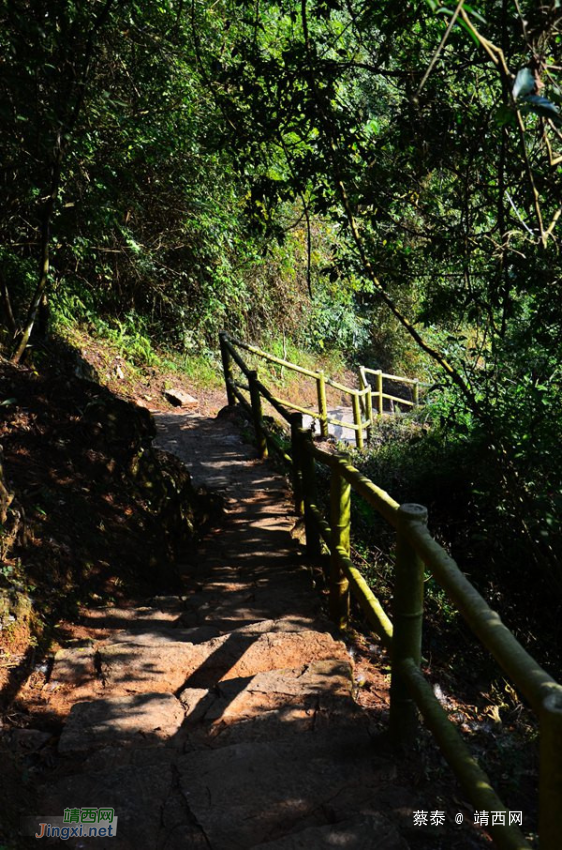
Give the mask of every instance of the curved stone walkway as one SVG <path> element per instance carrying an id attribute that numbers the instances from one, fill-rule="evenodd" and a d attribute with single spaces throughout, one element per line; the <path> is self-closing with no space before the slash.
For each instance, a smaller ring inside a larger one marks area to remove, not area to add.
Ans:
<path id="1" fill-rule="evenodd" d="M 388 793 L 396 774 L 394 764 L 378 755 L 368 715 L 352 700 L 352 668 L 349 654 L 324 617 L 309 567 L 291 536 L 290 508 L 284 478 L 256 459 L 254 450 L 242 442 L 225 419 L 207 420 L 195 414 L 158 414 L 159 446 L 178 455 L 190 469 L 194 483 L 221 493 L 225 507 L 225 519 L 207 534 L 191 563 L 183 565 L 184 593 L 153 598 L 133 608 L 108 608 L 84 612 L 83 622 L 98 637 L 83 647 L 58 652 L 51 680 L 74 687 L 75 702 L 60 738 L 58 779 L 45 788 L 41 810 L 60 815 L 68 807 L 113 807 L 119 819 L 117 837 L 69 839 L 69 846 L 114 850 L 328 850 L 408 850 L 389 814 Z"/>

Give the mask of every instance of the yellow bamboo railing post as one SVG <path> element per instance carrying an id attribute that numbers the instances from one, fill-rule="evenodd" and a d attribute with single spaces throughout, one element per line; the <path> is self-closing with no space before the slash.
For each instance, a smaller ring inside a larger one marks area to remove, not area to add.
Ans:
<path id="1" fill-rule="evenodd" d="M 293 467 L 292 471 L 293 475 L 292 478 L 295 508 L 295 512 L 297 516 L 303 516 L 304 512 L 303 490 L 302 477 L 302 457 L 301 432 L 303 423 L 302 414 L 295 412 L 290 415 L 291 437 L 291 454 Z"/>
<path id="2" fill-rule="evenodd" d="M 236 403 L 236 398 L 232 386 L 234 379 L 232 366 L 232 362 L 228 348 L 228 337 L 227 332 L 223 331 L 219 333 L 220 349 L 227 396 L 227 401 L 229 406 L 234 406 Z"/>
<path id="3" fill-rule="evenodd" d="M 317 494 L 316 463 L 311 450 L 313 440 L 311 431 L 300 431 L 301 466 L 306 538 L 306 550 L 309 557 L 316 557 L 322 554 L 321 540 L 312 508 L 317 505 Z"/>
<path id="4" fill-rule="evenodd" d="M 263 415 L 262 402 L 258 384 L 258 374 L 257 370 L 248 371 L 248 377 L 250 393 L 250 397 L 259 457 L 263 459 L 268 456 L 266 436 L 263 420 Z"/>
<path id="5" fill-rule="evenodd" d="M 408 526 L 414 523 L 427 524 L 427 511 L 425 507 L 415 504 L 405 504 L 400 506 L 397 513 L 397 536 L 393 612 L 393 636 L 391 656 L 392 661 L 391 674 L 390 734 L 394 745 L 401 751 L 411 747 L 415 740 L 418 722 L 418 714 L 416 706 L 405 683 L 398 673 L 398 665 L 405 659 L 412 659 L 418 668 L 421 662 L 421 647 L 423 611 L 424 572 L 423 563 L 406 536 Z"/>
<path id="6" fill-rule="evenodd" d="M 323 371 L 319 371 L 317 378 L 317 389 L 321 436 L 324 440 L 328 437 L 328 415 L 326 391 L 326 379 Z"/>
<path id="7" fill-rule="evenodd" d="M 356 445 L 359 450 L 362 450 L 364 445 L 363 434 L 362 419 L 358 392 L 354 392 L 352 396 L 352 404 L 354 423 L 356 426 L 355 435 Z"/>
<path id="8" fill-rule="evenodd" d="M 372 394 L 371 386 L 367 382 L 365 387 L 366 393 L 365 399 L 366 403 L 366 417 L 369 423 L 367 430 L 367 440 L 370 441 L 372 433 L 373 417 Z"/>
<path id="9" fill-rule="evenodd" d="M 359 387 L 361 391 L 365 390 L 368 385 L 365 369 L 361 364 L 359 367 Z M 361 405 L 362 413 L 366 414 L 366 398 L 361 394 Z"/>
<path id="10" fill-rule="evenodd" d="M 360 388 L 363 389 L 365 388 L 367 384 L 365 368 L 364 366 L 360 365 L 359 368 L 359 378 Z"/>
<path id="11" fill-rule="evenodd" d="M 413 386 L 413 401 L 415 407 L 419 406 L 419 380 L 415 378 Z"/>
<path id="12" fill-rule="evenodd" d="M 349 582 L 342 569 L 336 548 L 341 547 L 349 558 L 350 550 L 350 523 L 351 501 L 351 486 L 340 474 L 339 470 L 336 466 L 331 472 L 331 488 L 330 492 L 331 508 L 331 542 L 329 608 L 331 617 L 341 631 L 347 628 L 349 617 Z"/>
<path id="13" fill-rule="evenodd" d="M 539 780 L 539 840 L 541 850 L 558 850 L 561 844 L 562 828 L 562 688 L 546 696 L 543 702 L 540 720 L 540 757 Z"/>
<path id="14" fill-rule="evenodd" d="M 376 380 L 377 409 L 379 417 L 383 415 L 383 385 L 382 370 L 377 370 L 375 374 Z"/>

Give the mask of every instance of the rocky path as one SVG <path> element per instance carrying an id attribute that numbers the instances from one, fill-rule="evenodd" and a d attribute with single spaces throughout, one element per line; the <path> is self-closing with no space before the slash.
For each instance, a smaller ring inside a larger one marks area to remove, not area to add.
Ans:
<path id="1" fill-rule="evenodd" d="M 189 466 L 194 482 L 221 493 L 225 506 L 225 520 L 207 535 L 192 562 L 183 566 L 183 594 L 157 597 L 131 608 L 106 608 L 85 612 L 83 624 L 92 638 L 83 645 L 58 652 L 50 680 L 72 691 L 74 702 L 60 739 L 57 775 L 43 791 L 41 811 L 59 815 L 67 808 L 112 807 L 118 817 L 117 837 L 69 839 L 69 846 L 135 850 L 326 850 L 340 846 L 352 850 L 408 850 L 392 812 L 397 800 L 390 792 L 396 771 L 392 763 L 379 755 L 368 715 L 352 698 L 353 669 L 350 655 L 323 615 L 311 571 L 291 536 L 290 507 L 284 479 L 262 463 L 222 419 L 206 420 L 196 414 L 159 414 L 159 446 L 177 454 Z"/>

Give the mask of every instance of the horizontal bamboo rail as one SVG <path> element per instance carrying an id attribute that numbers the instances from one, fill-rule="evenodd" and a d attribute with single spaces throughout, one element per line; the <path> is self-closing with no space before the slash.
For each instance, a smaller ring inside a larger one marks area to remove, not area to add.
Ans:
<path id="1" fill-rule="evenodd" d="M 345 456 L 328 453 L 313 444 L 311 432 L 303 430 L 301 412 L 292 413 L 262 384 L 222 334 L 221 351 L 229 404 L 239 400 L 253 419 L 260 453 L 264 457 L 269 444 L 291 464 L 297 512 L 304 514 L 307 550 L 311 555 L 320 554 L 322 540 L 330 553 L 329 592 L 331 614 L 343 630 L 348 624 L 350 595 L 359 605 L 368 622 L 391 653 L 391 697 L 390 726 L 392 738 L 400 750 L 409 747 L 417 735 L 417 708 L 435 737 L 443 753 L 476 809 L 507 815 L 508 811 L 436 698 L 420 668 L 423 609 L 424 565 L 455 605 L 479 641 L 491 653 L 537 714 L 540 726 L 539 838 L 541 850 L 559 850 L 562 833 L 562 688 L 523 647 L 459 569 L 452 557 L 431 537 L 426 524 L 427 510 L 417 505 L 400 505 L 387 493 L 367 478 Z M 393 620 L 388 617 L 378 599 L 350 558 L 350 493 L 352 489 L 397 530 Z M 519 827 L 507 819 L 505 823 L 494 823 L 488 828 L 496 846 L 504 850 L 531 850 Z M 291 454 L 268 431 L 261 409 L 262 395 L 291 425 Z M 315 463 L 329 467 L 331 476 L 331 515 L 328 523 L 318 505 Z M 232 362 L 236 363 L 247 377 L 252 400 L 249 404 L 233 377 Z M 383 373 L 376 373 L 380 390 Z M 383 394 L 377 400 L 380 411 Z M 243 345 L 249 351 L 255 347 Z"/>
<path id="2" fill-rule="evenodd" d="M 382 370 L 375 370 L 367 367 L 363 367 L 362 371 L 366 374 L 367 372 L 374 375 L 379 374 L 383 377 L 382 378 L 391 380 L 402 383 L 414 385 L 418 384 L 424 386 L 425 384 L 414 378 L 414 379 L 382 372 Z"/>
<path id="3" fill-rule="evenodd" d="M 381 372 L 383 378 L 407 384 L 415 385 L 419 383 L 418 379 L 413 379 L 409 378 Z M 372 372 L 377 371 L 366 368 L 365 369 L 366 372 Z"/>
<path id="4" fill-rule="evenodd" d="M 380 488 L 358 470 L 344 457 L 324 451 L 313 445 L 309 450 L 318 461 L 332 468 L 338 469 L 340 474 L 350 483 L 355 491 L 369 504 L 383 516 L 388 523 L 395 527 L 397 526 L 396 514 L 400 506 L 392 497 Z"/>
<path id="5" fill-rule="evenodd" d="M 228 335 L 228 339 L 233 345 L 243 349 L 263 359 L 309 377 L 316 378 L 319 373 L 299 366 L 283 359 L 265 352 L 257 347 L 242 341 L 232 336 Z"/>
<path id="6" fill-rule="evenodd" d="M 540 713 L 544 699 L 551 693 L 557 692 L 562 689 L 550 675 L 542 669 L 502 622 L 500 616 L 492 609 L 460 570 L 453 559 L 431 536 L 426 528 L 419 526 L 412 526 L 405 532 L 440 586 L 444 589 L 472 630 L 527 699 L 535 712 Z"/>
<path id="7" fill-rule="evenodd" d="M 477 810 L 489 812 L 503 812 L 506 819 L 506 824 L 493 824 L 488 828 L 496 846 L 512 850 L 524 850 L 531 847 L 516 826 L 509 824 L 509 812 L 494 790 L 488 777 L 471 753 L 434 694 L 431 686 L 413 660 L 409 658 L 399 662 L 399 672 L 414 700 L 424 717 L 426 724 L 436 739 L 448 763 L 453 769 L 463 788 L 472 801 Z"/>
<path id="8" fill-rule="evenodd" d="M 337 390 L 348 393 L 353 396 L 354 395 L 359 397 L 363 395 L 365 391 L 364 389 L 357 389 L 348 387 L 344 385 L 329 378 L 326 378 L 326 384 Z"/>
<path id="9" fill-rule="evenodd" d="M 359 370 L 360 385 L 364 388 L 367 384 L 367 374 L 373 375 L 376 380 L 375 390 L 371 392 L 373 399 L 376 399 L 378 412 L 381 416 L 383 412 L 383 399 L 410 407 L 417 407 L 420 402 L 420 387 L 428 386 L 424 382 L 414 379 L 382 372 L 382 370 L 377 370 L 361 366 Z M 387 380 L 413 387 L 413 399 L 406 399 L 383 391 L 383 380 Z"/>
<path id="10" fill-rule="evenodd" d="M 355 566 L 343 548 L 339 546 L 335 550 L 343 571 L 347 577 L 354 596 L 361 608 L 367 620 L 374 630 L 380 637 L 385 647 L 390 650 L 392 646 L 393 624 L 386 614 L 379 600 L 373 592 L 359 570 Z"/>
<path id="11" fill-rule="evenodd" d="M 382 393 L 382 398 L 392 401 L 398 402 L 398 403 L 413 407 L 416 406 L 415 402 L 385 393 Z"/>
<path id="12" fill-rule="evenodd" d="M 365 446 L 364 433 L 369 438 L 372 424 L 372 391 L 368 384 L 360 389 L 348 387 L 326 377 L 322 371 L 315 372 L 270 354 L 223 332 L 220 335 L 221 352 L 229 405 L 234 403 L 237 396 L 233 390 L 243 388 L 250 392 L 252 387 L 236 381 L 233 376 L 232 361 L 236 364 L 246 376 L 251 371 L 250 367 L 246 364 L 236 348 L 246 351 L 266 361 L 311 378 L 316 382 L 318 410 L 303 407 L 287 400 L 266 392 L 265 387 L 261 384 L 263 394 L 274 408 L 288 421 L 289 411 L 295 411 L 309 416 L 320 423 L 320 432 L 323 439 L 329 436 L 329 424 L 341 426 L 354 432 L 356 444 L 360 450 Z M 326 385 L 350 395 L 354 422 L 345 422 L 329 415 L 326 392 Z M 362 415 L 362 407 L 365 411 L 365 419 Z"/>

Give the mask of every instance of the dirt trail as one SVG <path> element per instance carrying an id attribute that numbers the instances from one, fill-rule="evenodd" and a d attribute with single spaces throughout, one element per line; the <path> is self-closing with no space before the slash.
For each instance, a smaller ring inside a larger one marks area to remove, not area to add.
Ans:
<path id="1" fill-rule="evenodd" d="M 314 588 L 312 571 L 291 535 L 292 519 L 285 479 L 259 460 L 225 419 L 208 420 L 196 414 L 157 414 L 159 446 L 178 455 L 188 465 L 195 483 L 220 492 L 226 509 L 223 522 L 207 534 L 194 559 L 182 567 L 183 593 L 156 597 L 130 608 L 108 608 L 83 611 L 82 628 L 89 641 L 57 652 L 51 676 L 53 706 L 73 703 L 58 744 L 57 766 L 42 790 L 40 812 L 62 815 L 65 809 L 112 807 L 118 817 L 117 837 L 68 839 L 69 846 L 116 850 L 251 850 L 327 850 L 336 846 L 356 850 L 407 850 L 406 836 L 412 832 L 412 795 L 399 783 L 395 763 L 383 755 L 371 714 L 353 700 L 353 658 L 321 612 L 321 594 Z"/>

